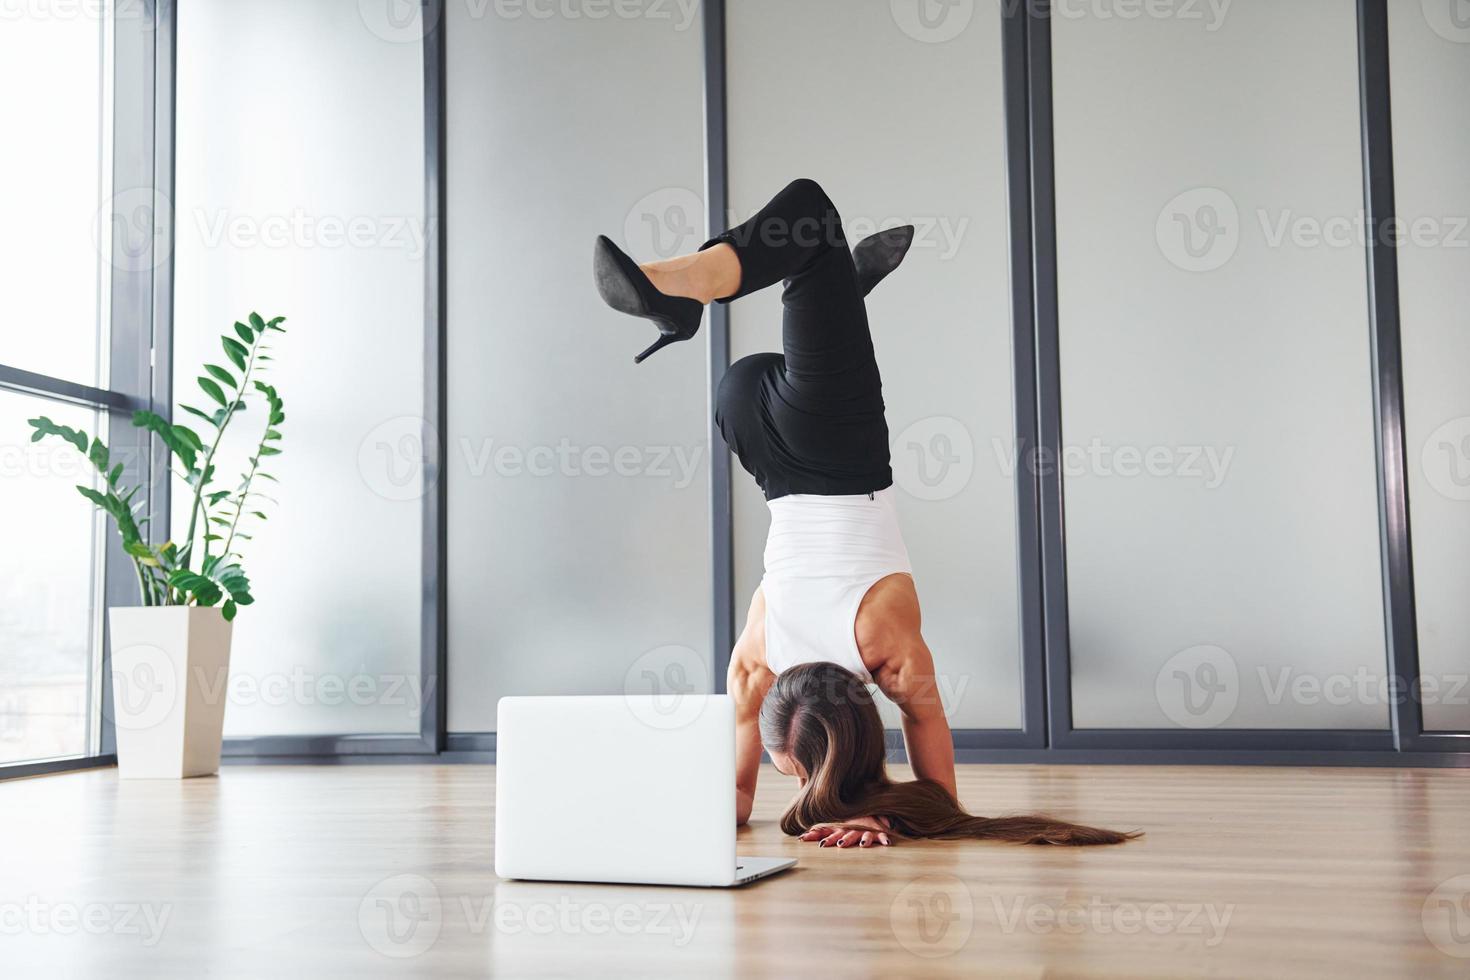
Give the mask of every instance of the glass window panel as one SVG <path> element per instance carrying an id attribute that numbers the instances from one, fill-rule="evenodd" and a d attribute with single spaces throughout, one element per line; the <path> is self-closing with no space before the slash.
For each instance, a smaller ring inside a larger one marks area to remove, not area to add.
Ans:
<path id="1" fill-rule="evenodd" d="M 96 215 L 104 208 L 106 145 L 104 42 L 108 3 L 24 3 L 7 6 L 0 18 L 0 114 L 6 149 L 0 156 L 0 210 L 8 230 L 0 239 L 0 310 L 6 325 L 0 332 L 0 363 L 89 385 L 100 384 L 99 311 L 108 281 L 95 243 Z"/>
<path id="2" fill-rule="evenodd" d="M 421 36 L 417 20 L 378 22 L 355 0 L 196 0 L 178 8 L 175 393 L 179 401 L 209 404 L 194 382 L 203 361 L 225 364 L 218 336 L 247 311 L 290 317 L 269 376 L 285 400 L 284 455 L 270 458 L 271 495 L 281 500 L 244 553 L 257 604 L 241 612 L 234 635 L 226 735 L 417 733 L 420 677 L 424 255 L 424 146 Z M 243 416 L 220 468 L 227 481 L 240 470 L 263 421 L 258 411 Z M 175 534 L 187 516 L 176 493 Z"/>
<path id="3" fill-rule="evenodd" d="M 94 651 L 97 645 L 99 580 L 94 507 L 75 490 L 75 485 L 94 485 L 91 465 L 75 448 L 54 437 L 33 444 L 28 419 L 40 416 L 96 435 L 99 421 L 95 412 L 0 390 L 0 547 L 0 764 L 90 754 Z"/>
<path id="4" fill-rule="evenodd" d="M 1421 671 L 1424 678 L 1423 718 L 1427 730 L 1470 730 L 1470 561 L 1470 386 L 1466 383 L 1465 366 L 1470 363 L 1470 233 L 1465 229 L 1470 210 L 1470 185 L 1466 179 L 1466 161 L 1470 159 L 1470 115 L 1460 94 L 1470 91 L 1470 9 L 1456 0 L 1394 0 L 1390 5 L 1390 51 L 1396 205 L 1403 229 L 1398 248 L 1408 467 Z"/>
<path id="5" fill-rule="evenodd" d="M 1022 723 L 1015 529 L 1014 424 L 999 3 L 992 0 L 939 7 L 922 20 L 911 5 L 741 0 L 727 7 L 730 179 L 733 220 L 743 220 L 794 177 L 813 177 L 825 187 L 841 211 L 851 243 L 881 227 L 915 223 L 916 240 L 902 267 L 875 289 L 866 302 L 883 380 L 902 524 L 924 611 L 924 634 L 935 656 L 950 724 L 962 728 L 1017 728 Z M 735 463 L 736 584 L 740 623 L 760 576 L 770 512 L 752 478 Z M 780 349 L 780 289 L 774 287 L 732 305 L 732 357 Z M 898 714 L 884 701 L 885 719 L 896 726 Z"/>
<path id="6" fill-rule="evenodd" d="M 1388 725 L 1364 256 L 1355 13 L 1351 0 L 1307 0 L 1284 4 L 1254 0 L 1204 15 L 1107 18 L 1076 8 L 1053 24 L 1061 375 L 1074 725 L 1080 728 L 1382 728 Z"/>
<path id="7" fill-rule="evenodd" d="M 449 725 L 453 731 L 493 731 L 497 699 L 508 694 L 609 694 L 653 689 L 711 690 L 706 334 L 634 366 L 631 358 L 655 339 L 654 326 L 607 310 L 590 281 L 594 236 L 607 233 L 640 260 L 692 251 L 704 240 L 701 28 L 697 8 L 639 4 L 601 16 L 581 16 L 574 5 L 543 17 L 511 4 L 478 16 L 473 5 L 449 4 L 448 15 L 449 371 Z"/>

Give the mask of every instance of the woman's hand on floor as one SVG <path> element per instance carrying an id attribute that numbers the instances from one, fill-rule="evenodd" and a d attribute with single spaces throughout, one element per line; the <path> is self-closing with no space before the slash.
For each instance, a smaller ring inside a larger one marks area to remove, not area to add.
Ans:
<path id="1" fill-rule="evenodd" d="M 891 828 L 887 819 L 880 817 L 861 817 L 846 821 L 839 825 L 822 824 L 812 827 L 799 838 L 804 841 L 817 841 L 819 846 L 852 847 L 891 846 L 891 840 L 887 832 Z"/>

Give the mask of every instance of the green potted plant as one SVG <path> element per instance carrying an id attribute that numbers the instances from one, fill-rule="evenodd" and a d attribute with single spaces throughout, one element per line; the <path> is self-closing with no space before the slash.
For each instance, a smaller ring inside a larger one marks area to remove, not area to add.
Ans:
<path id="1" fill-rule="evenodd" d="M 100 476 L 95 485 L 75 488 L 110 517 L 133 564 L 140 596 L 140 606 L 109 609 L 114 720 L 121 777 L 179 778 L 218 771 L 226 697 L 232 624 L 240 608 L 254 602 L 238 549 L 252 537 L 245 528 L 266 518 L 261 501 L 275 502 L 257 486 L 276 479 L 262 466 L 280 451 L 283 402 L 275 387 L 265 381 L 271 362 L 269 334 L 284 333 L 284 316 L 266 320 L 254 313 L 220 338 L 227 366 L 206 363 L 196 383 L 211 404 L 209 410 L 182 404 L 182 410 L 202 422 L 192 427 L 145 410 L 135 411 L 131 423 L 156 435 L 165 448 L 173 477 L 184 484 L 190 507 L 184 537 L 151 545 L 137 495 L 140 485 L 124 486 L 124 467 L 101 440 L 42 416 L 31 420 L 33 442 L 52 436 L 72 444 L 90 461 Z M 254 449 L 232 486 L 219 479 L 217 455 L 233 425 L 256 414 Z M 246 414 L 247 405 L 261 403 L 264 411 Z"/>

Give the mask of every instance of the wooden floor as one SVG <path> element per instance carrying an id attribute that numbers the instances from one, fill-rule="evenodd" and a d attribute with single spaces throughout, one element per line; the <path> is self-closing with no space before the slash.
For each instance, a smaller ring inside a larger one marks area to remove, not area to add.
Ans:
<path id="1" fill-rule="evenodd" d="M 793 785 L 773 771 L 763 773 L 754 826 L 742 832 L 741 853 L 800 856 L 798 869 L 739 891 L 500 882 L 492 870 L 493 768 L 406 765 L 374 767 L 232 767 L 213 779 L 120 782 L 109 770 L 0 783 L 0 974 L 7 978 L 122 977 L 614 976 L 618 975 L 867 977 L 938 975 L 1173 977 L 1470 977 L 1470 772 L 1452 770 L 961 766 L 961 796 L 980 814 L 1034 809 L 1148 833 L 1144 840 L 1118 848 L 1072 849 L 916 842 L 872 851 L 822 849 L 783 838 L 774 822 Z M 598 802 L 588 801 L 588 831 L 597 832 Z"/>

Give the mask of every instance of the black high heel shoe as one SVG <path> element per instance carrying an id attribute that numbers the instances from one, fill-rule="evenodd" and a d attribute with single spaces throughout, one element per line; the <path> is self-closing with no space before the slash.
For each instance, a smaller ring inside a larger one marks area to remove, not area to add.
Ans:
<path id="1" fill-rule="evenodd" d="M 635 363 L 640 363 L 655 352 L 672 343 L 690 339 L 696 335 L 702 318 L 703 304 L 691 298 L 669 296 L 657 290 L 635 262 L 605 236 L 598 236 L 594 252 L 594 278 L 600 297 L 615 310 L 654 321 L 660 332 L 660 337 L 655 343 L 634 358 Z"/>
<path id="2" fill-rule="evenodd" d="M 884 278 L 902 262 L 913 241 L 915 229 L 913 225 L 904 225 L 878 232 L 860 241 L 853 249 L 853 257 L 860 294 L 865 297 Z"/>

